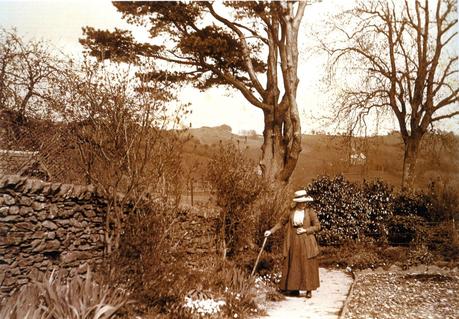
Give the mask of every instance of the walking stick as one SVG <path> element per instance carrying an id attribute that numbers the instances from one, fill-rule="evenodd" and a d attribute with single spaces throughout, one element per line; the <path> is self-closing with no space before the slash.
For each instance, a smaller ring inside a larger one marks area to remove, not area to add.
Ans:
<path id="1" fill-rule="evenodd" d="M 255 264 L 252 271 L 251 276 L 253 276 L 255 272 L 257 266 L 261 255 L 263 251 L 268 238 L 269 237 L 265 237 L 261 248 L 256 260 Z"/>

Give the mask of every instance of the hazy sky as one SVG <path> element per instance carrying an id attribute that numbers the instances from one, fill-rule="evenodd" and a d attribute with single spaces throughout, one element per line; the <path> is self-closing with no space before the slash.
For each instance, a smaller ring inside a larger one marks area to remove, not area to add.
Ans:
<path id="1" fill-rule="evenodd" d="M 65 53 L 79 54 L 82 49 L 77 41 L 82 35 L 81 27 L 90 26 L 103 29 L 124 28 L 128 27 L 110 1 L 101 0 L 95 1 L 84 0 L 80 1 L 71 0 L 59 1 L 6 1 L 0 0 L 0 26 L 5 27 L 15 27 L 20 35 L 48 40 L 57 48 L 62 49 Z M 205 92 L 201 92 L 190 87 L 184 87 L 179 97 L 184 102 L 191 102 L 192 113 L 187 120 L 193 127 L 212 126 L 227 124 L 233 128 L 233 132 L 237 133 L 243 130 L 256 130 L 259 134 L 263 128 L 263 119 L 261 111 L 249 104 L 239 92 L 219 89 L 212 89 Z M 307 59 L 303 58 L 300 62 L 298 100 L 302 121 L 303 132 L 309 133 L 313 130 L 328 130 L 318 118 L 325 114 L 327 109 L 327 100 L 324 94 L 319 88 L 322 75 L 324 58 L 315 57 Z M 300 49 L 300 54 L 309 52 L 306 42 L 306 29 L 312 25 L 317 26 L 326 21 L 325 15 L 329 14 L 345 3 L 350 4 L 351 0 L 329 0 L 312 5 L 307 8 L 300 33 L 300 40 L 303 44 Z M 395 123 L 392 119 L 379 127 L 379 132 L 384 133 L 395 128 Z M 459 123 L 457 119 L 444 124 L 444 129 L 458 131 Z M 136 36 L 145 37 L 145 33 L 135 32 Z"/>

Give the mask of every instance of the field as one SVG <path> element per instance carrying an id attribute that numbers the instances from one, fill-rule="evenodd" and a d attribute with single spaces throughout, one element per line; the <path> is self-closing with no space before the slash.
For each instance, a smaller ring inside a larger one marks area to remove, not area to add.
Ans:
<path id="1" fill-rule="evenodd" d="M 400 136 L 395 133 L 387 135 L 362 138 L 351 138 L 339 135 L 302 135 L 302 152 L 292 176 L 292 183 L 294 187 L 301 187 L 306 185 L 319 175 L 331 175 L 342 174 L 351 181 L 382 179 L 392 185 L 400 186 L 403 161 L 403 144 Z M 235 143 L 240 149 L 245 151 L 247 156 L 254 161 L 258 160 L 263 139 L 261 135 L 241 136 L 232 133 L 230 126 L 218 126 L 220 127 L 190 129 L 189 133 L 192 138 L 185 144 L 184 155 L 186 166 L 193 171 L 193 177 L 198 185 L 205 175 L 206 169 L 206 164 L 218 150 L 219 143 Z M 425 139 L 425 146 L 418 159 L 416 187 L 423 188 L 431 181 L 440 180 L 446 183 L 456 183 L 459 179 L 459 159 L 457 155 L 459 144 L 459 139 L 455 136 L 452 145 L 443 145 L 430 139 Z M 365 154 L 366 160 L 352 164 L 349 157 L 353 154 Z"/>

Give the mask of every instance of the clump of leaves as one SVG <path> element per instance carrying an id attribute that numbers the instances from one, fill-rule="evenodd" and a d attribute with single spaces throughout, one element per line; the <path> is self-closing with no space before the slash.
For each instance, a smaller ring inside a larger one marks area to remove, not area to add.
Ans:
<path id="1" fill-rule="evenodd" d="M 388 233 L 385 224 L 392 214 L 392 189 L 386 184 L 381 181 L 365 182 L 361 185 L 350 182 L 340 175 L 333 178 L 326 176 L 319 177 L 306 187 L 307 191 L 315 198 L 314 204 L 316 207 L 322 230 L 318 235 L 319 240 L 323 245 L 341 244 L 349 240 L 354 240 L 366 236 L 377 238 L 383 238 Z"/>
<path id="2" fill-rule="evenodd" d="M 292 193 L 288 187 L 274 183 L 270 183 L 261 176 L 259 165 L 248 158 L 247 154 L 233 144 L 220 144 L 219 150 L 209 164 L 207 178 L 213 195 L 217 205 L 220 209 L 220 213 L 217 226 L 218 236 L 224 256 L 234 257 L 241 253 L 247 254 L 249 259 L 253 257 L 250 251 L 262 245 L 264 237 L 263 232 L 277 223 L 281 215 L 288 210 Z M 283 233 L 278 231 L 268 242 L 266 250 L 271 251 L 280 249 Z M 252 260 L 249 261 L 253 265 Z"/>
<path id="3" fill-rule="evenodd" d="M 225 262 L 218 267 L 214 277 L 213 286 L 219 288 L 221 294 L 223 294 L 226 304 L 224 311 L 227 316 L 231 318 L 237 317 L 240 318 L 244 318 L 258 310 L 255 300 L 256 293 L 255 278 L 249 275 L 248 273 L 231 263 Z"/>
<path id="4" fill-rule="evenodd" d="M 100 284 L 95 281 L 89 267 L 86 276 L 83 280 L 79 275 L 67 280 L 57 272 L 53 271 L 50 275 L 22 287 L 16 294 L 12 296 L 0 310 L 0 317 L 6 319 L 40 319 L 38 318 L 57 319 L 65 318 L 72 319 L 105 319 L 114 318 L 119 312 L 121 307 L 129 303 L 129 299 L 124 290 L 111 288 L 110 286 Z"/>
<path id="5" fill-rule="evenodd" d="M 209 163 L 207 176 L 211 189 L 211 193 L 215 197 L 217 206 L 221 209 L 218 224 L 219 239 L 221 243 L 224 256 L 236 254 L 238 249 L 251 244 L 251 240 L 256 233 L 257 215 L 251 208 L 264 188 L 265 184 L 261 175 L 257 174 L 257 167 L 255 163 L 247 158 L 247 156 L 233 144 L 224 145 L 220 144 L 219 150 L 213 159 Z"/>
<path id="6" fill-rule="evenodd" d="M 402 216 L 415 215 L 427 219 L 429 218 L 429 211 L 432 206 L 432 199 L 426 194 L 419 192 L 409 191 L 411 192 L 406 191 L 399 194 L 394 198 L 394 214 Z"/>
<path id="7" fill-rule="evenodd" d="M 430 264 L 434 261 L 434 256 L 427 246 L 423 244 L 419 244 L 414 246 L 409 251 L 407 260 L 404 264 L 405 267 L 414 266 L 414 265 L 423 264 Z"/>
<path id="8" fill-rule="evenodd" d="M 250 315 L 259 312 L 256 301 L 257 293 L 255 279 L 235 264 L 230 262 L 219 259 L 213 264 L 209 264 L 209 266 L 201 271 L 192 273 L 190 278 L 181 285 L 186 288 L 185 293 L 175 303 L 171 303 L 167 314 L 168 318 L 246 318 Z"/>
<path id="9" fill-rule="evenodd" d="M 168 313 L 176 304 L 181 302 L 190 286 L 191 272 L 185 267 L 184 258 L 174 251 L 171 238 L 172 226 L 180 215 L 180 209 L 166 203 L 149 203 L 144 206 L 140 206 L 137 211 L 129 215 L 125 222 L 123 234 L 119 250 L 112 254 L 105 270 L 105 280 L 131 291 L 133 298 L 143 306 L 135 308 L 134 312 L 142 312 L 155 311 L 159 313 Z"/>
<path id="10" fill-rule="evenodd" d="M 420 243 L 426 239 L 425 235 L 427 233 L 426 229 L 425 220 L 421 217 L 411 214 L 406 215 L 396 215 L 392 216 L 387 225 L 388 229 L 388 240 L 390 244 L 395 245 L 403 245 Z"/>

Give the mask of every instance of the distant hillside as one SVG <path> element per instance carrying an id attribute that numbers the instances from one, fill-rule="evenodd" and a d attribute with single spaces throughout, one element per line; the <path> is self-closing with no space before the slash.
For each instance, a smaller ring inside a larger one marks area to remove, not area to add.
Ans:
<path id="1" fill-rule="evenodd" d="M 212 144 L 217 143 L 221 140 L 230 140 L 233 136 L 231 127 L 227 125 L 222 125 L 215 127 L 209 127 L 193 128 L 189 129 L 189 133 L 202 144 Z"/>
<path id="2" fill-rule="evenodd" d="M 295 186 L 305 185 L 318 176 L 324 174 L 330 175 L 343 174 L 351 180 L 359 180 L 380 178 L 396 186 L 400 185 L 403 159 L 403 143 L 399 134 L 361 138 L 351 138 L 344 136 L 320 135 L 302 135 L 302 152 L 292 176 L 292 181 Z M 198 180 L 205 174 L 207 162 L 218 150 L 218 143 L 236 143 L 253 161 L 258 161 L 263 140 L 262 136 L 241 136 L 232 133 L 230 127 L 226 125 L 215 127 L 207 127 L 190 129 L 189 133 L 193 137 L 185 147 L 184 155 L 186 166 L 190 168 L 194 165 L 194 174 Z M 427 147 L 421 152 L 418 163 L 418 187 L 425 187 L 430 180 L 441 179 L 450 183 L 458 183 L 459 179 L 459 138 L 454 136 L 453 145 L 449 147 Z M 351 164 L 350 157 L 354 154 L 358 155 L 363 154 L 365 158 L 364 162 Z"/>
<path id="3" fill-rule="evenodd" d="M 209 144 L 207 145 L 217 144 L 221 142 L 227 142 L 232 141 L 246 144 L 246 146 L 253 147 L 261 147 L 262 140 L 262 136 L 244 136 L 233 134 L 230 126 L 226 125 L 223 125 L 215 127 L 207 127 L 195 128 L 189 129 L 189 134 L 201 144 Z"/>

